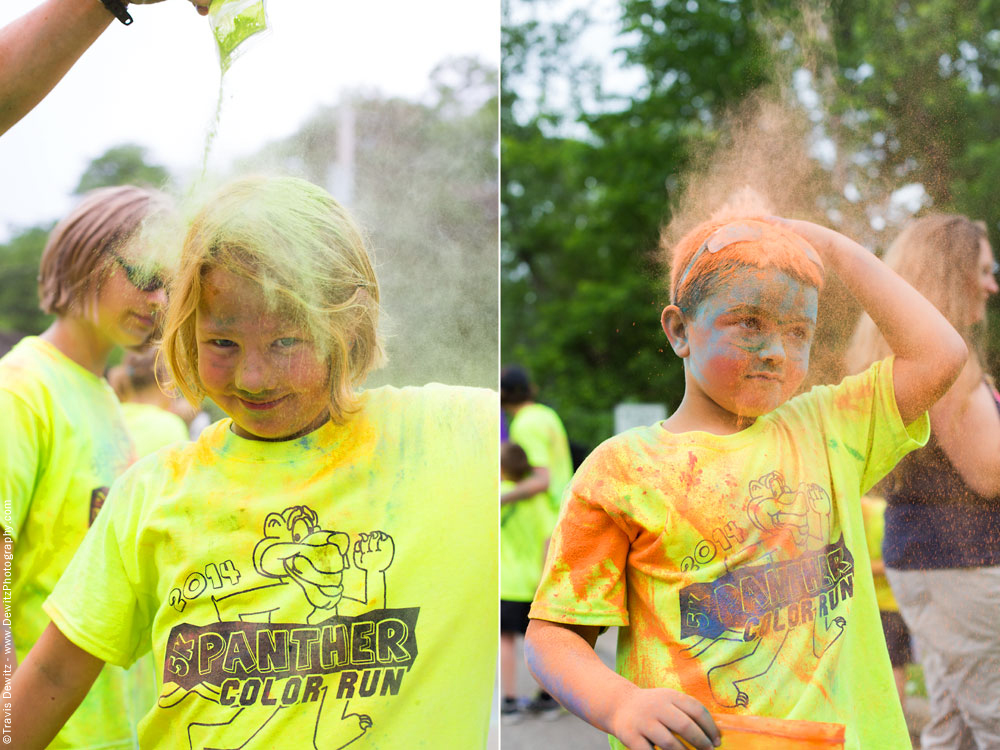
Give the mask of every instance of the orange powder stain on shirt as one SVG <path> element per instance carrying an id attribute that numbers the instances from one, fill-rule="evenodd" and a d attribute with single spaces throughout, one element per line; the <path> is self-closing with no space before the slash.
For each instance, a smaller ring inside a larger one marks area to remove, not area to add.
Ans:
<path id="1" fill-rule="evenodd" d="M 373 455 L 377 440 L 377 434 L 371 421 L 363 415 L 359 415 L 346 424 L 339 427 L 337 435 L 338 441 L 335 449 L 326 453 L 326 470 L 361 462 Z"/>

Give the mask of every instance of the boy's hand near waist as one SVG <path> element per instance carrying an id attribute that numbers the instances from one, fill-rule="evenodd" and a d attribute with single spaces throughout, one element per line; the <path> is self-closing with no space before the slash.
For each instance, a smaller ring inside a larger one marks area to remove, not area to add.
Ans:
<path id="1" fill-rule="evenodd" d="M 707 709 L 695 699 L 683 693 L 667 688 L 640 688 L 629 683 L 631 690 L 622 690 L 617 707 L 611 719 L 611 733 L 632 750 L 649 750 L 654 747 L 663 750 L 686 750 L 674 735 L 681 737 L 688 743 L 699 750 L 710 750 L 718 745 L 714 738 L 721 740 L 721 734 Z"/>
<path id="2" fill-rule="evenodd" d="M 707 709 L 694 698 L 668 688 L 640 688 L 606 666 L 592 649 L 600 629 L 595 626 L 577 626 L 532 619 L 525 638 L 525 651 L 528 667 L 538 682 L 568 709 L 599 729 L 615 736 L 631 750 L 686 750 L 679 737 L 698 750 L 710 750 L 721 743 L 721 734 Z"/>

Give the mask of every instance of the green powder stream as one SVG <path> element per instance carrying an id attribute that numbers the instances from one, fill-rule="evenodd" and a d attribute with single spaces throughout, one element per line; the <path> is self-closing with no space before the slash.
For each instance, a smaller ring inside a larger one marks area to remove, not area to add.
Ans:
<path id="1" fill-rule="evenodd" d="M 209 10 L 209 21 L 218 49 L 221 71 L 218 96 L 215 113 L 208 130 L 206 137 L 202 166 L 202 179 L 206 175 L 208 158 L 217 133 L 222 107 L 225 75 L 234 61 L 245 48 L 241 46 L 251 37 L 267 29 L 267 21 L 265 7 L 265 0 L 213 0 Z"/>

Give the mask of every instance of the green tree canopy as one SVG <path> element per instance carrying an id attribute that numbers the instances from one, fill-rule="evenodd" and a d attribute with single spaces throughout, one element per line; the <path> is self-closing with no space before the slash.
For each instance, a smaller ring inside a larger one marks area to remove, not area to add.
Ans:
<path id="1" fill-rule="evenodd" d="M 125 144 L 111 148 L 93 160 L 84 171 L 73 194 L 79 195 L 95 188 L 122 185 L 133 185 L 145 187 L 163 188 L 171 178 L 168 170 L 161 165 L 147 163 L 147 148 L 133 144 Z"/>
<path id="2" fill-rule="evenodd" d="M 19 233 L 7 243 L 0 246 L 0 277 L 4 280 L 0 287 L 0 331 L 24 334 L 38 334 L 48 326 L 53 317 L 42 313 L 38 305 L 37 282 L 40 260 L 51 225 L 33 227 Z"/>

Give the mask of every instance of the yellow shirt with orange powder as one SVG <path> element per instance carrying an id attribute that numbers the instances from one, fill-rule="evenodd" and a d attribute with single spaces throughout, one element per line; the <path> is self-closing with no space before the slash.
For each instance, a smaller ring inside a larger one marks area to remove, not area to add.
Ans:
<path id="1" fill-rule="evenodd" d="M 101 507 L 114 479 L 127 468 L 133 457 L 117 397 L 106 381 L 74 362 L 41 337 L 25 337 L 0 360 L 0 409 L 5 425 L 0 434 L 0 497 L 3 501 L 2 524 L 13 545 L 4 544 L 5 560 L 11 563 L 11 594 L 4 598 L 5 616 L 9 618 L 18 660 L 22 660 L 50 621 L 41 606 L 53 589 Z M 134 748 L 132 727 L 122 707 L 133 692 L 132 681 L 118 667 L 107 667 L 50 748 Z"/>
<path id="2" fill-rule="evenodd" d="M 380 388 L 363 393 L 361 410 L 344 425 L 329 423 L 298 440 L 279 442 L 248 441 L 233 434 L 228 418 L 207 429 L 195 443 L 168 447 L 139 462 L 114 486 L 104 511 L 45 607 L 62 632 L 78 646 L 106 661 L 126 666 L 152 645 L 160 681 L 158 703 L 139 727 L 142 748 L 250 748 L 466 749 L 485 746 L 497 649 L 497 576 L 498 404 L 494 391 L 428 385 L 424 388 Z"/>
<path id="3" fill-rule="evenodd" d="M 711 711 L 845 724 L 847 750 L 909 749 L 909 737 L 895 690 L 879 617 L 858 498 L 908 452 L 924 444 L 930 435 L 927 415 L 905 428 L 895 406 L 891 357 L 835 386 L 821 386 L 791 400 L 737 434 L 721 436 L 700 432 L 669 434 L 661 424 L 628 431 L 603 443 L 578 471 L 570 486 L 530 617 L 572 624 L 620 627 L 616 670 L 641 687 L 670 687 L 693 696 Z"/>

